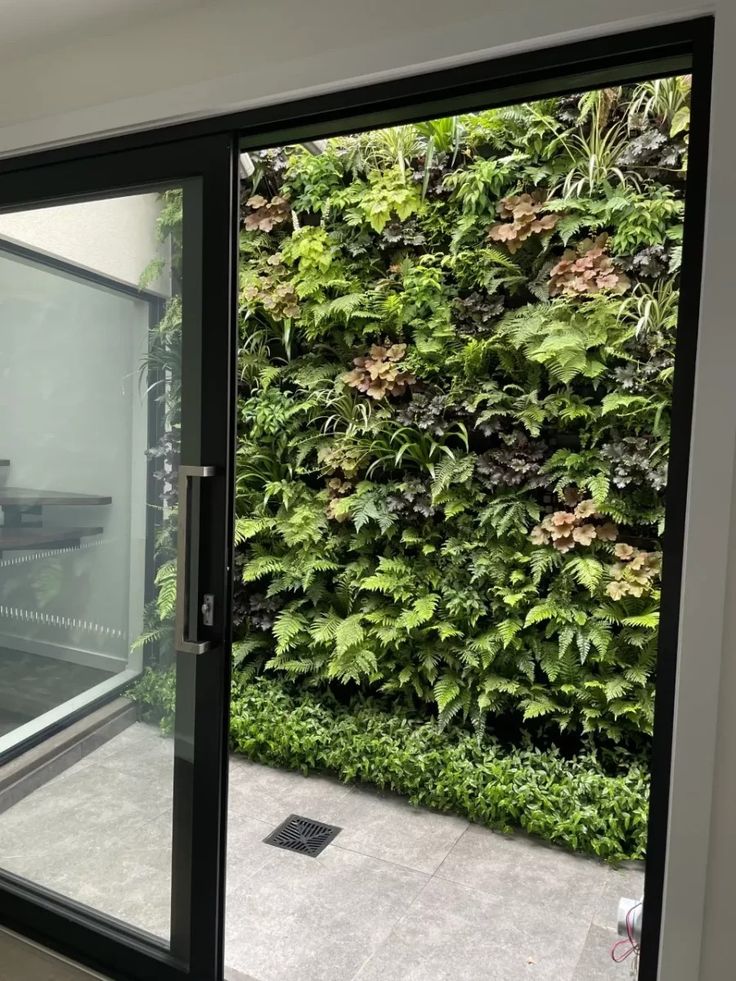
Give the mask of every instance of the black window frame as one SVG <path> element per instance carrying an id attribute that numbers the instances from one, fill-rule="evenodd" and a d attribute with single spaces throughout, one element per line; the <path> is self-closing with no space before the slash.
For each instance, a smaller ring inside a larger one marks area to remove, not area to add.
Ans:
<path id="1" fill-rule="evenodd" d="M 688 328 L 677 331 L 669 478 L 666 496 L 667 530 L 663 545 L 664 556 L 650 806 L 645 910 L 639 980 L 656 981 L 658 973 L 668 833 L 677 661 L 695 368 L 701 287 L 707 177 L 714 18 L 709 16 L 553 46 L 539 46 L 526 52 L 321 95 L 169 126 L 145 128 L 127 135 L 100 139 L 0 160 L 0 190 L 6 177 L 21 169 L 32 179 L 34 169 L 48 164 L 73 162 L 84 167 L 84 160 L 135 148 L 156 148 L 170 142 L 227 133 L 236 135 L 241 151 L 269 147 L 525 101 L 669 75 L 693 73 L 689 163 L 685 210 L 679 322 Z M 65 948 L 85 964 L 92 961 L 76 944 Z M 53 938 L 37 930 L 35 938 L 54 947 Z M 230 260 L 234 270 L 237 261 L 235 236 Z M 221 973 L 208 976 L 208 981 L 220 981 Z M 122 981 L 136 975 L 117 973 Z M 102 969 L 99 955 L 92 966 Z M 0 904 L 0 922 L 6 913 Z"/>

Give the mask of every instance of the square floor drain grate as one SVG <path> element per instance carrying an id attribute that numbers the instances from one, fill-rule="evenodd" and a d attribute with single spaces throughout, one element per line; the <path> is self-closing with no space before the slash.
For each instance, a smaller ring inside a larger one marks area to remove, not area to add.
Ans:
<path id="1" fill-rule="evenodd" d="M 322 822 L 301 816 L 292 814 L 264 839 L 265 843 L 312 857 L 318 856 L 342 829 Z"/>

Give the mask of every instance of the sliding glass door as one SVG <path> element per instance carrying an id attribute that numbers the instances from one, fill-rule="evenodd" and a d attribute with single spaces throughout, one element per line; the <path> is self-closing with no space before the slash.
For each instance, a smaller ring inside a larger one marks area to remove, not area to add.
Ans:
<path id="1" fill-rule="evenodd" d="M 233 152 L 229 138 L 219 137 L 86 158 L 7 174 L 0 180 L 0 784 L 0 921 L 37 936 L 96 966 L 141 978 L 215 977 L 220 968 L 222 818 L 225 784 L 233 394 L 232 339 Z"/>

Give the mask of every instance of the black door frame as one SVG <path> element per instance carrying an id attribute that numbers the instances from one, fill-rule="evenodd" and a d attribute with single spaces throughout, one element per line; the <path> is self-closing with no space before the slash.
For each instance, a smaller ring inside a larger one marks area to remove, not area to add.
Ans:
<path id="1" fill-rule="evenodd" d="M 176 653 L 176 711 L 172 845 L 171 946 L 20 877 L 0 871 L 0 923 L 98 971 L 134 981 L 146 981 L 154 976 L 162 981 L 207 981 L 222 974 L 227 767 L 231 618 L 234 437 L 235 320 L 237 145 L 235 134 L 222 133 L 130 149 L 14 171 L 0 179 L 0 212 L 184 186 L 181 464 L 215 467 L 214 479 L 202 482 L 201 499 L 193 531 L 199 533 L 198 576 L 200 591 L 215 595 L 214 625 L 199 632 L 214 645 L 202 655 Z"/>
<path id="2" fill-rule="evenodd" d="M 679 322 L 689 329 L 678 331 L 673 396 L 670 472 L 666 498 L 667 532 L 663 545 L 664 556 L 648 844 L 646 914 L 644 918 L 640 981 L 656 981 L 658 969 L 669 810 L 677 656 L 695 366 L 702 271 L 714 18 L 701 18 L 553 47 L 300 100 L 53 149 L 0 160 L 0 204 L 4 201 L 6 183 L 21 171 L 21 180 L 33 185 L 35 169 L 50 164 L 85 167 L 85 161 L 138 148 L 165 154 L 165 144 L 217 134 L 237 134 L 243 151 L 513 103 L 668 75 L 693 72 L 690 152 L 686 200 Z M 115 962 L 121 979 L 140 977 L 133 968 L 109 956 L 115 949 L 82 930 L 70 945 L 62 937 L 68 930 L 33 929 L 33 921 L 25 916 L 25 932 L 103 970 Z M 205 258 L 210 263 L 222 261 L 228 269 L 228 284 L 236 283 L 234 179 L 231 175 L 230 204 L 207 217 L 208 234 L 221 245 Z M 196 894 L 198 917 L 218 916 L 223 898 L 224 842 L 219 850 L 220 886 L 219 896 Z M 230 256 L 223 258 L 224 227 L 214 227 L 229 220 Z M 214 351 L 204 351 L 209 368 L 217 378 L 218 366 Z M 0 922 L 9 922 L 10 914 L 0 892 Z M 217 702 L 225 696 L 215 683 L 208 694 Z M 220 789 L 226 787 L 226 758 L 221 760 Z M 207 297 L 215 310 L 223 305 L 223 298 Z M 234 296 L 229 296 L 227 317 L 233 317 Z M 221 979 L 222 964 L 206 980 Z M 227 363 L 234 372 L 233 351 L 227 352 Z M 84 945 L 90 943 L 97 956 L 91 958 Z M 209 902 L 217 902 L 217 913 L 205 906 Z M 229 668 L 222 666 L 220 685 Z M 211 282 L 218 281 L 214 268 Z"/>

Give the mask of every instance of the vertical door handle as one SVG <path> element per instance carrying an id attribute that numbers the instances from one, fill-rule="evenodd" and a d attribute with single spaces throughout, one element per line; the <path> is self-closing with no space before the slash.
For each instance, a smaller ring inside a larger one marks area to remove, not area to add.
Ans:
<path id="1" fill-rule="evenodd" d="M 192 607 L 192 596 L 197 599 L 195 609 L 199 611 L 198 576 L 198 555 L 191 555 L 191 500 L 190 491 L 193 481 L 215 476 L 215 468 L 210 466 L 194 466 L 180 465 L 179 470 L 177 557 L 177 581 L 175 627 L 175 650 L 180 653 L 202 654 L 213 646 L 213 641 L 197 641 L 198 614 L 194 619 L 194 623 L 190 623 L 190 611 Z"/>

